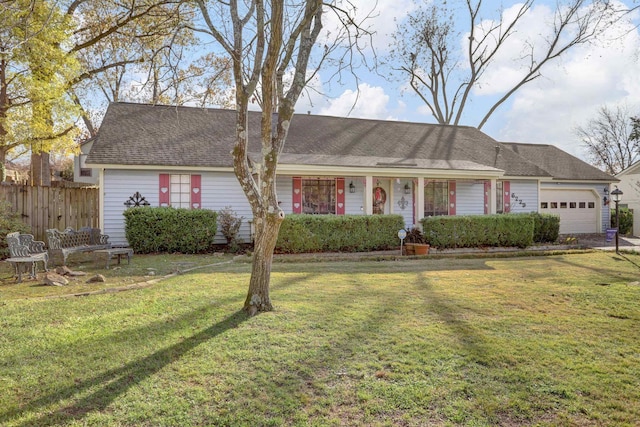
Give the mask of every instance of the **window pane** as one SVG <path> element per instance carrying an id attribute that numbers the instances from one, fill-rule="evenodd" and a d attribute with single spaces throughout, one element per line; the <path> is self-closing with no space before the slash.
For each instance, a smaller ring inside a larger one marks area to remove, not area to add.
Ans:
<path id="1" fill-rule="evenodd" d="M 302 179 L 302 201 L 303 207 L 302 212 L 312 214 L 335 214 L 335 179 Z"/>
<path id="2" fill-rule="evenodd" d="M 424 201 L 425 216 L 431 216 L 448 215 L 449 196 L 448 191 L 448 181 L 430 181 L 425 184 L 425 203 Z"/>
<path id="3" fill-rule="evenodd" d="M 170 206 L 177 208 L 190 208 L 190 195 L 191 191 L 190 184 L 190 175 L 186 174 L 172 174 L 170 177 Z"/>
<path id="4" fill-rule="evenodd" d="M 497 181 L 496 184 L 496 212 L 499 213 L 503 213 L 504 211 L 504 185 L 502 181 Z"/>

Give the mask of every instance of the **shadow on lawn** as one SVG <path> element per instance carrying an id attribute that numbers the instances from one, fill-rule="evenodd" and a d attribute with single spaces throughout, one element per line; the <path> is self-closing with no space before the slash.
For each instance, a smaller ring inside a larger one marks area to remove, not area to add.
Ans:
<path id="1" fill-rule="evenodd" d="M 566 257 L 558 258 L 555 260 L 560 263 L 591 270 L 602 275 L 616 278 L 616 280 L 633 281 L 637 281 L 637 272 L 620 272 L 617 266 L 608 266 L 600 264 L 596 265 L 590 265 L 583 263 L 575 262 Z M 617 254 L 613 252 L 607 253 L 615 263 L 627 263 L 640 270 L 640 264 L 638 261 L 640 258 L 634 255 L 628 256 L 623 253 Z"/>
<path id="2" fill-rule="evenodd" d="M 81 420 L 90 412 L 105 410 L 117 397 L 127 392 L 129 388 L 138 384 L 173 362 L 197 346 L 222 334 L 228 330 L 235 328 L 248 319 L 247 315 L 243 310 L 239 310 L 212 326 L 176 344 L 158 351 L 148 356 L 84 381 L 79 381 L 72 386 L 57 390 L 32 401 L 25 405 L 21 409 L 4 414 L 0 414 L 0 425 L 26 412 L 41 413 L 36 418 L 16 424 L 18 426 L 51 425 L 67 424 L 75 420 Z M 71 399 L 72 404 L 56 409 L 53 414 L 49 407 L 54 406 Z M 76 398 L 83 393 L 87 393 L 84 397 Z"/>

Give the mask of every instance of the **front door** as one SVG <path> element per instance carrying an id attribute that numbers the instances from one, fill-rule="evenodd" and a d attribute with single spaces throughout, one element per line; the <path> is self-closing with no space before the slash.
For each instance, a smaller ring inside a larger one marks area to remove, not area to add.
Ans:
<path id="1" fill-rule="evenodd" d="M 390 197 L 389 190 L 389 180 L 383 180 L 377 179 L 374 184 L 373 193 L 373 208 L 372 210 L 373 214 L 389 214 L 389 201 Z"/>

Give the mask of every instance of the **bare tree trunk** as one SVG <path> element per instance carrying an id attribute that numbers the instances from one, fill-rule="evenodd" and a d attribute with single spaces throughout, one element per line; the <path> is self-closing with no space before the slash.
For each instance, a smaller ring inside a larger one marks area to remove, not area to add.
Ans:
<path id="1" fill-rule="evenodd" d="M 233 0 L 226 3 L 230 28 L 213 19 L 217 15 L 210 15 L 206 0 L 196 0 L 209 32 L 232 59 L 236 93 L 236 141 L 232 152 L 235 175 L 251 206 L 255 228 L 254 254 L 252 272 L 244 308 L 250 315 L 273 309 L 269 294 L 272 259 L 280 228 L 285 216 L 278 204 L 276 181 L 279 156 L 284 146 L 296 103 L 309 78 L 309 59 L 322 28 L 323 0 L 309 0 L 289 2 L 282 0 L 248 2 L 248 10 L 244 3 Z M 261 99 L 260 134 L 251 136 L 260 138 L 261 148 L 261 159 L 250 161 L 248 147 L 249 139 L 248 106 L 251 99 Z M 346 10 L 336 7 L 335 11 L 344 19 L 344 26 L 356 25 Z M 353 35 L 352 44 L 347 49 L 357 45 L 358 35 Z M 290 82 L 285 82 L 283 78 L 293 72 Z M 325 45 L 325 55 L 332 49 Z"/>
<path id="2" fill-rule="evenodd" d="M 244 310 L 252 316 L 259 312 L 270 311 L 274 308 L 271 303 L 269 291 L 270 289 L 270 279 L 273 254 L 277 240 L 279 230 L 284 217 L 283 213 L 269 213 L 255 223 L 264 225 L 257 225 L 254 247 L 252 270 L 247 297 L 244 306 Z"/>
<path id="3" fill-rule="evenodd" d="M 31 185 L 42 186 L 51 186 L 51 179 L 50 156 L 50 152 L 31 153 Z"/>

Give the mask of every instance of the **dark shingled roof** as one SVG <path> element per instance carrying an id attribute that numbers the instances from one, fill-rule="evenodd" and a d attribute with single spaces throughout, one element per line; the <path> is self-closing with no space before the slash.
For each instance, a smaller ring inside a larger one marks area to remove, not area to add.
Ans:
<path id="1" fill-rule="evenodd" d="M 502 144 L 473 127 L 346 118 L 310 115 L 295 115 L 292 121 L 285 147 L 280 159 L 280 164 L 368 167 L 395 167 L 408 168 L 483 171 L 504 170 L 507 176 L 549 177 L 558 171 L 566 176 L 567 169 L 539 168 L 537 156 L 522 156 L 509 144 Z M 230 154 L 234 141 L 236 112 L 228 110 L 129 103 L 112 103 L 109 107 L 87 160 L 88 164 L 115 165 L 144 165 L 198 167 L 232 167 L 232 159 Z M 249 114 L 249 130 L 252 135 L 259 135 L 260 113 L 254 112 Z M 575 172 L 586 172 L 587 176 L 571 176 L 580 179 L 593 179 L 594 173 L 588 168 L 581 168 Z M 249 151 L 259 153 L 259 141 L 254 137 Z M 557 156 L 584 163 L 557 149 Z"/>
<path id="2" fill-rule="evenodd" d="M 616 178 L 552 145 L 540 144 L 508 143 L 501 144 L 507 147 L 526 159 L 534 161 L 543 169 L 556 180 L 587 180 L 592 181 L 615 182 Z"/>

